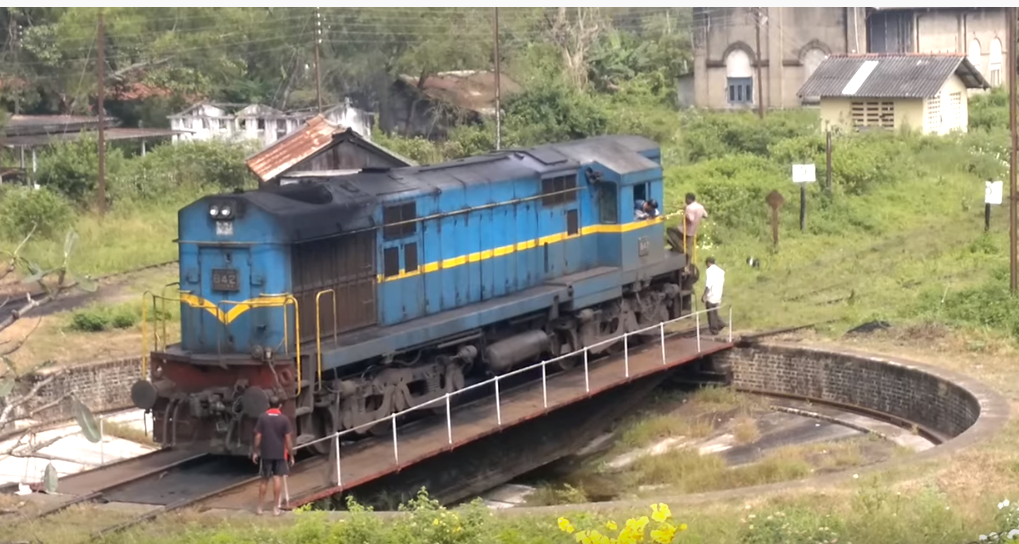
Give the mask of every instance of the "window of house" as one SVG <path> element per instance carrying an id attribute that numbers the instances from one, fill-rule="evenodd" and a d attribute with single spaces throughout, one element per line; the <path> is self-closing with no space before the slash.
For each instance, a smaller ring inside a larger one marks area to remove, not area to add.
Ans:
<path id="1" fill-rule="evenodd" d="M 988 82 L 993 86 L 999 86 L 1002 82 L 1002 50 L 1001 41 L 997 37 L 991 42 L 988 67 Z"/>
<path id="2" fill-rule="evenodd" d="M 201 118 L 201 124 L 203 129 L 207 130 L 210 128 L 209 119 L 205 118 Z"/>
<path id="3" fill-rule="evenodd" d="M 750 77 L 727 77 L 728 87 L 728 103 L 733 104 L 753 104 L 753 79 Z"/>
<path id="4" fill-rule="evenodd" d="M 895 116 L 894 109 L 894 102 L 890 101 L 854 101 L 850 103 L 851 111 L 851 117 L 854 127 L 858 128 L 865 127 L 870 127 L 888 129 L 893 129 Z"/>
<path id="5" fill-rule="evenodd" d="M 940 132 L 942 127 L 942 116 L 940 95 L 936 95 L 927 99 L 926 123 L 928 132 Z"/>
<path id="6" fill-rule="evenodd" d="M 241 131 L 247 130 L 248 124 L 248 120 L 243 118 L 238 120 L 238 125 L 240 130 L 243 130 Z"/>
<path id="7" fill-rule="evenodd" d="M 387 240 L 397 239 L 412 235 L 416 232 L 416 202 L 409 202 L 404 204 L 385 207 L 383 210 L 384 238 Z"/>
<path id="8" fill-rule="evenodd" d="M 603 182 L 598 184 L 598 202 L 600 222 L 604 224 L 614 224 L 618 222 L 618 196 L 616 184 Z"/>
<path id="9" fill-rule="evenodd" d="M 550 195 L 542 198 L 542 201 L 545 206 L 553 206 L 577 201 L 576 190 L 576 174 L 568 174 L 566 175 L 543 179 L 542 182 L 542 195 Z"/>

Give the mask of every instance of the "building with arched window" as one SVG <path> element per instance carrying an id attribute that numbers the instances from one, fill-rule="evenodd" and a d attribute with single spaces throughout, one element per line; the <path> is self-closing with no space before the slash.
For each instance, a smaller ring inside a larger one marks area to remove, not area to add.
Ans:
<path id="1" fill-rule="evenodd" d="M 717 109 L 757 108 L 762 101 L 766 108 L 785 108 L 819 104 L 819 96 L 798 95 L 798 90 L 829 55 L 875 53 L 961 53 L 992 86 L 1007 85 L 1007 70 L 1002 69 L 1005 52 L 1005 8 L 899 8 L 787 7 L 779 8 L 693 7 L 694 61 L 692 103 L 687 105 Z"/>

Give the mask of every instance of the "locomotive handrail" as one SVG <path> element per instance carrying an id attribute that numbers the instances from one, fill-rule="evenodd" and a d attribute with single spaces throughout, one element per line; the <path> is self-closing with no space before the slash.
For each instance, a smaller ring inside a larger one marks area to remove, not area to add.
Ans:
<path id="1" fill-rule="evenodd" d="M 165 295 L 166 289 L 177 284 L 179 287 L 179 282 L 173 282 L 164 286 L 161 290 L 161 294 L 157 295 L 149 290 L 144 291 L 142 295 L 141 316 L 141 339 L 142 345 L 141 368 L 141 379 L 147 379 L 149 355 L 146 326 L 148 317 L 146 299 L 151 296 L 152 302 L 152 311 L 154 320 L 158 320 L 162 323 L 163 335 L 162 337 L 163 341 L 162 345 L 164 350 L 168 344 L 167 340 L 168 336 L 166 325 L 167 320 L 159 315 L 156 305 L 157 298 L 162 302 L 161 308 L 164 314 L 166 313 L 166 300 L 173 300 Z M 159 335 L 156 331 L 157 326 L 154 322 L 153 329 L 153 351 L 160 351 Z M 178 294 L 177 302 L 182 302 L 180 294 Z"/>
<path id="2" fill-rule="evenodd" d="M 322 379 L 322 361 L 321 338 L 320 299 L 323 294 L 331 294 L 333 313 L 334 345 L 338 345 L 338 321 L 337 300 L 335 290 L 330 288 L 317 293 L 315 301 L 316 307 L 316 340 L 317 362 L 317 374 L 319 387 L 321 387 Z"/>
<path id="3" fill-rule="evenodd" d="M 585 380 L 585 392 L 590 393 L 590 381 L 588 359 L 588 353 L 591 348 L 623 341 L 624 345 L 623 357 L 625 377 L 629 378 L 629 352 L 628 338 L 633 335 L 643 334 L 658 329 L 661 353 L 662 365 L 667 365 L 668 359 L 665 350 L 665 326 L 690 318 L 695 319 L 697 353 L 701 353 L 700 315 L 710 311 L 705 309 L 689 313 L 680 317 L 619 335 L 566 354 L 503 374 L 444 395 L 435 399 L 389 415 L 370 422 L 336 432 L 327 436 L 296 446 L 294 451 L 329 440 L 333 441 L 336 457 L 336 478 L 335 485 L 342 489 L 340 445 L 340 437 L 390 421 L 392 426 L 394 460 L 399 465 L 398 435 L 396 422 L 398 418 L 412 412 L 441 402 L 445 402 L 448 444 L 452 446 L 451 398 L 477 388 L 494 384 L 497 425 L 502 425 L 499 381 L 541 367 L 542 373 L 543 405 L 548 408 L 546 366 L 572 357 L 583 356 Z M 732 343 L 732 306 L 728 305 L 728 341 Z"/>

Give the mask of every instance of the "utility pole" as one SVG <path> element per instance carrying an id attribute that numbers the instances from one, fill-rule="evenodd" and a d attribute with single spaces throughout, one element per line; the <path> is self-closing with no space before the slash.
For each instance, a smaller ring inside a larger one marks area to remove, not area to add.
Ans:
<path id="1" fill-rule="evenodd" d="M 97 67 L 98 75 L 97 105 L 98 121 L 98 203 L 100 216 L 105 215 L 106 199 L 105 174 L 105 122 L 104 99 L 105 31 L 102 7 L 98 15 L 98 41 L 97 45 L 98 63 Z"/>
<path id="2" fill-rule="evenodd" d="M 1009 216 L 1010 228 L 1010 288 L 1012 295 L 1016 294 L 1017 288 L 1017 233 L 1017 193 L 1017 174 L 1016 170 L 1017 148 L 1017 88 L 1016 84 L 1017 70 L 1016 61 L 1017 15 L 1015 7 L 1006 7 L 1008 36 L 1007 43 L 1007 73 L 1009 89 L 1009 118 L 1011 138 L 1010 161 L 1010 212 Z"/>
<path id="3" fill-rule="evenodd" d="M 762 8 L 755 8 L 755 28 L 756 48 L 755 52 L 756 60 L 756 69 L 758 88 L 758 109 L 759 117 L 763 120 L 765 108 L 764 104 L 763 87 L 762 70 L 761 66 L 762 62 L 761 39 L 761 27 L 765 19 L 763 15 Z"/>
<path id="4" fill-rule="evenodd" d="M 499 22 L 498 7 L 494 7 L 494 40 L 495 92 L 496 120 L 496 150 L 501 149 L 501 76 L 499 38 Z"/>
<path id="5" fill-rule="evenodd" d="M 321 83 L 320 60 L 321 28 L 321 21 L 320 8 L 316 7 L 315 12 L 316 25 L 314 50 L 315 60 L 316 84 L 316 92 L 318 108 L 318 114 L 322 113 Z"/>

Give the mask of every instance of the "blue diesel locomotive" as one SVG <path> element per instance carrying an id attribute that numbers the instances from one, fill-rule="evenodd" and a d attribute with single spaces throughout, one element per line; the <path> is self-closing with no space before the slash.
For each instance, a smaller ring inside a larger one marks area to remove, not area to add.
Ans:
<path id="1" fill-rule="evenodd" d="M 468 384 L 688 313 L 697 272 L 684 255 L 665 249 L 663 218 L 635 220 L 635 201 L 664 199 L 660 150 L 654 142 L 637 136 L 606 136 L 571 142 L 510 150 L 428 166 L 375 171 L 202 198 L 179 211 L 181 342 L 151 351 L 148 375 L 132 387 L 133 403 L 154 413 L 154 440 L 167 445 L 185 443 L 211 453 L 249 454 L 254 419 L 266 409 L 270 395 L 281 396 L 300 444 L 439 398 Z M 591 350 L 592 356 L 614 347 L 604 344 Z"/>

